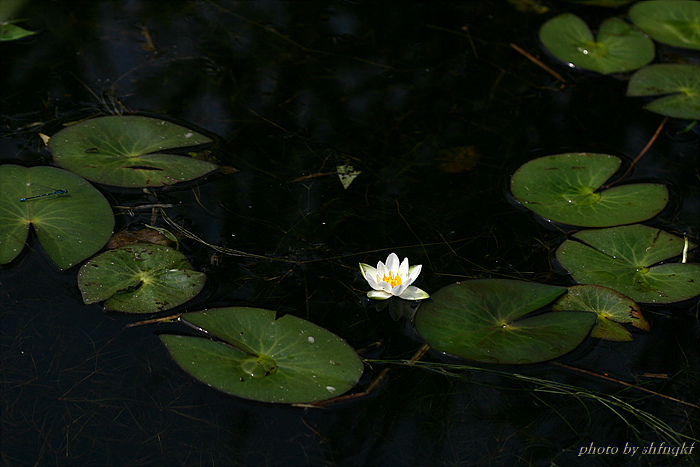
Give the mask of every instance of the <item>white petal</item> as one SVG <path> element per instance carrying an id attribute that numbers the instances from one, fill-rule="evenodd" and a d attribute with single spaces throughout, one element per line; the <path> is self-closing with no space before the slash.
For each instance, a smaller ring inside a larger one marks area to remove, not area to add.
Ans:
<path id="1" fill-rule="evenodd" d="M 399 265 L 399 260 L 398 256 L 394 253 L 392 253 L 388 256 L 386 264 L 387 269 L 395 275 L 398 271 Z"/>
<path id="2" fill-rule="evenodd" d="M 372 289 L 377 290 L 381 288 L 378 283 L 375 276 L 369 275 L 365 278 Z"/>
<path id="3" fill-rule="evenodd" d="M 377 270 L 377 274 L 379 278 L 381 278 L 387 276 L 389 271 L 383 262 L 379 261 L 378 263 Z"/>
<path id="4" fill-rule="evenodd" d="M 417 265 L 410 268 L 408 276 L 406 281 L 409 285 L 415 281 L 420 273 L 422 268 L 422 265 Z"/>
<path id="5" fill-rule="evenodd" d="M 414 270 L 418 268 L 419 273 L 422 266 L 423 265 L 412 265 L 414 266 L 410 266 L 408 271 L 410 275 Z"/>
<path id="6" fill-rule="evenodd" d="M 401 295 L 410 284 L 406 283 L 402 283 L 394 287 L 391 291 L 392 295 L 397 296 L 401 296 Z"/>
<path id="7" fill-rule="evenodd" d="M 404 280 L 407 279 L 408 275 L 409 266 L 408 262 L 408 258 L 405 258 L 399 267 L 398 275 Z"/>
<path id="8" fill-rule="evenodd" d="M 376 269 L 373 267 L 367 264 L 363 263 L 359 263 L 360 269 L 363 276 L 366 280 L 368 280 L 368 276 L 376 277 L 378 273 Z"/>
<path id="9" fill-rule="evenodd" d="M 381 290 L 387 293 L 391 294 L 392 288 L 390 284 L 388 282 L 384 281 L 378 281 L 376 287 L 372 287 L 376 290 Z"/>
<path id="10" fill-rule="evenodd" d="M 392 297 L 393 296 L 389 293 L 377 290 L 372 290 L 374 291 L 369 291 L 367 294 L 368 298 L 373 299 L 380 300 L 384 300 Z"/>
<path id="11" fill-rule="evenodd" d="M 421 300 L 429 298 L 429 294 L 422 290 L 414 286 L 409 286 L 400 296 L 400 298 L 408 300 Z"/>

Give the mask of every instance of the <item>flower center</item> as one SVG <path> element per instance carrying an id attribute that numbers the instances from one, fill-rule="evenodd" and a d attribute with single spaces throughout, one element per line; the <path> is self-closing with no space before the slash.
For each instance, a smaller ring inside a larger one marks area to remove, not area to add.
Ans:
<path id="1" fill-rule="evenodd" d="M 402 280 L 398 273 L 395 276 L 390 272 L 386 275 L 380 280 L 389 283 L 392 288 L 398 285 L 402 284 Z"/>

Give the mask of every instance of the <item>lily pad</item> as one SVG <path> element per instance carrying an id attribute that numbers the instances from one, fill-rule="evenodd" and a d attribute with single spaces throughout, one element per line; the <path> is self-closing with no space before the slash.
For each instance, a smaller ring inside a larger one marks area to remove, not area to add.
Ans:
<path id="1" fill-rule="evenodd" d="M 442 288 L 420 307 L 415 318 L 415 325 L 418 333 L 434 349 L 474 361 L 503 364 L 522 364 L 539 362 L 556 358 L 572 350 L 585 339 L 596 320 L 596 314 L 576 311 L 566 312 L 551 312 L 525 317 L 530 313 L 548 304 L 565 292 L 567 288 L 521 281 L 498 279 L 480 279 L 453 284 Z"/>
<path id="2" fill-rule="evenodd" d="M 220 342 L 198 337 L 173 335 L 160 335 L 161 339 L 177 363 L 188 373 L 200 381 L 228 394 L 257 401 L 283 403 L 306 403 L 333 398 L 346 392 L 358 382 L 363 372 L 363 363 L 352 348 L 342 339 L 329 331 L 303 319 L 288 314 L 276 320 L 274 311 L 255 308 L 231 307 L 184 314 L 181 319 L 224 341 Z"/>
<path id="3" fill-rule="evenodd" d="M 344 189 L 347 189 L 354 180 L 361 172 L 354 169 L 353 165 L 337 165 L 337 172 L 341 183 Z"/>
<path id="4" fill-rule="evenodd" d="M 527 208 L 550 220 L 567 224 L 588 227 L 605 227 L 639 222 L 650 218 L 662 211 L 668 201 L 668 190 L 663 184 L 638 184 L 622 185 L 607 189 L 600 190 L 603 183 L 617 171 L 621 162 L 619 158 L 610 155 L 591 153 L 566 153 L 535 159 L 521 166 L 513 175 L 511 181 L 511 191 L 515 198 Z"/>
<path id="5" fill-rule="evenodd" d="M 648 34 L 655 40 L 673 46 L 700 50 L 700 2 L 684 0 L 656 0 L 654 1 L 641 1 L 630 8 L 629 15 L 634 24 Z"/>
<path id="6" fill-rule="evenodd" d="M 557 249 L 556 258 L 578 284 L 595 284 L 613 289 L 627 296 L 636 302 L 649 303 L 669 303 L 685 300 L 700 295 L 700 264 L 667 263 L 668 259 L 682 254 L 685 240 L 658 229 L 642 225 L 632 225 L 596 230 L 584 230 L 573 235 L 574 240 L 567 240 Z"/>
<path id="7" fill-rule="evenodd" d="M 168 247 L 154 244 L 136 244 L 104 252 L 85 263 L 80 269 L 78 275 L 78 284 L 85 304 L 90 304 L 105 300 L 105 308 L 112 310 L 131 313 L 151 313 L 170 309 L 188 301 L 198 294 L 203 287 L 206 279 L 205 274 L 194 270 L 182 253 Z"/>
<path id="8" fill-rule="evenodd" d="M 577 67 L 605 74 L 631 71 L 646 65 L 654 59 L 655 51 L 654 43 L 640 31 L 619 18 L 610 18 L 602 22 L 596 40 L 586 23 L 579 17 L 570 13 L 564 13 L 553 18 L 545 23 L 540 30 L 540 39 L 544 46 L 556 57 L 573 67 Z"/>
<path id="9" fill-rule="evenodd" d="M 653 101 L 645 106 L 646 109 L 660 114 L 676 118 L 695 120 L 700 119 L 700 66 L 673 64 L 659 64 L 646 67 L 638 71 L 631 77 L 628 86 L 627 97 L 667 95 Z"/>
<path id="10" fill-rule="evenodd" d="M 187 156 L 161 153 L 162 151 L 210 143 L 211 139 L 187 128 L 163 120 L 140 116 L 108 116 L 93 119 L 74 124 L 58 132 L 50 139 L 49 146 L 55 161 L 63 167 L 93 181 L 113 186 L 128 187 L 153 187 L 169 185 L 198 178 L 216 169 L 217 165 Z"/>
<path id="11" fill-rule="evenodd" d="M 16 40 L 32 35 L 36 34 L 36 32 L 27 30 L 23 28 L 12 23 L 17 21 L 6 22 L 0 23 L 0 41 L 11 41 Z"/>
<path id="12" fill-rule="evenodd" d="M 67 269 L 99 251 L 108 241 L 113 231 L 114 219 L 110 205 L 98 190 L 85 180 L 70 172 L 52 167 L 34 167 L 28 168 L 15 165 L 1 165 L 0 170 L 0 255 L 0 264 L 8 263 L 18 256 L 23 249 L 29 233 L 29 226 L 32 225 L 45 252 L 62 269 Z"/>
<path id="13" fill-rule="evenodd" d="M 591 331 L 591 337 L 617 341 L 632 341 L 632 334 L 618 323 L 630 323 L 634 326 L 645 331 L 649 331 L 649 324 L 643 316 L 639 306 L 631 299 L 609 288 L 593 285 L 579 285 L 569 287 L 567 293 L 555 302 L 552 309 L 556 311 L 578 310 L 595 312 L 598 316 L 596 323 Z"/>

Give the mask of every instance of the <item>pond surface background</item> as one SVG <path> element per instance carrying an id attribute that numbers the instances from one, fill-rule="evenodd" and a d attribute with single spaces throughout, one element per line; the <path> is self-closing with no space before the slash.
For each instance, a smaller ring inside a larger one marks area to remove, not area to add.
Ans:
<path id="1" fill-rule="evenodd" d="M 483 277 L 504 277 L 571 286 L 571 280 L 554 262 L 553 253 L 566 234 L 512 203 L 507 192 L 509 176 L 521 164 L 536 157 L 572 151 L 598 152 L 622 156 L 625 169 L 651 138 L 663 117 L 642 110 L 643 100 L 625 97 L 626 79 L 571 71 L 541 51 L 536 32 L 544 21 L 559 12 L 572 11 L 592 24 L 625 10 L 583 8 L 556 1 L 548 14 L 523 13 L 502 1 L 427 2 L 257 1 L 33 1 L 21 12 L 24 27 L 41 33 L 20 41 L 2 43 L 0 162 L 30 165 L 51 164 L 38 133 L 54 134 L 66 123 L 105 112 L 132 112 L 170 119 L 215 135 L 217 142 L 211 153 L 221 165 L 241 169 L 173 188 L 150 191 L 102 189 L 115 207 L 118 229 L 137 229 L 151 221 L 151 211 L 137 209 L 142 204 L 169 203 L 168 215 L 207 242 L 275 260 L 221 255 L 201 243 L 184 240 L 181 249 L 197 269 L 208 273 L 208 283 L 196 300 L 163 315 L 219 306 L 255 306 L 305 318 L 336 333 L 369 359 L 408 359 L 422 345 L 404 320 L 395 321 L 364 296 L 368 289 L 357 263 L 375 264 L 392 252 L 424 267 L 417 286 L 431 293 L 455 281 Z M 83 306 L 76 282 L 77 267 L 59 273 L 34 240 L 18 259 L 0 268 L 2 465 L 238 465 L 242 466 L 627 465 L 698 465 L 698 456 L 624 456 L 624 445 L 643 447 L 669 440 L 624 410 L 618 415 L 596 399 L 541 391 L 543 387 L 490 372 L 460 372 L 456 375 L 396 365 L 376 389 L 362 398 L 321 409 L 262 404 L 227 396 L 192 380 L 170 358 L 157 337 L 160 332 L 189 332 L 182 324 L 164 323 L 125 327 L 145 317 L 103 311 L 100 305 Z M 558 362 L 632 383 L 696 405 L 700 403 L 700 331 L 697 299 L 677 305 L 642 307 L 652 331 L 634 333 L 633 343 L 590 340 Z M 699 127 L 683 132 L 689 121 L 671 120 L 628 179 L 667 183 L 673 197 L 666 210 L 646 224 L 697 239 L 700 232 Z M 678 434 L 700 439 L 700 410 L 549 363 L 518 367 L 489 367 L 576 386 L 590 393 L 614 395 L 657 418 Z M 511 42 L 538 56 L 566 77 L 566 87 L 515 50 Z M 334 171 L 346 163 L 363 172 L 344 190 Z M 578 456 L 581 446 L 619 447 L 619 454 Z M 368 365 L 356 392 L 362 392 L 385 366 Z M 657 55 L 671 58 L 679 51 L 657 45 Z M 425 361 L 453 361 L 428 353 Z"/>

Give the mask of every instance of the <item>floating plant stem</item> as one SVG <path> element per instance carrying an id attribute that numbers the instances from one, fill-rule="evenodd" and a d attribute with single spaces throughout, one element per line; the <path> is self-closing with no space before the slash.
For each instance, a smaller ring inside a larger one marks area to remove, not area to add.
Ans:
<path id="1" fill-rule="evenodd" d="M 632 415 L 663 437 L 680 445 L 679 439 L 685 439 L 691 441 L 700 442 L 700 440 L 676 431 L 663 421 L 650 413 L 636 407 L 618 397 L 567 384 L 526 375 L 460 364 L 452 364 L 406 360 L 380 360 L 368 359 L 364 361 L 369 364 L 390 364 L 420 367 L 449 376 L 460 377 L 463 371 L 475 371 L 498 375 L 538 385 L 533 391 L 572 396 L 579 398 L 593 399 L 612 411 L 633 429 L 638 432 L 625 418 L 619 411 L 620 409 Z M 697 408 L 695 405 L 653 392 L 652 394 L 666 398 Z M 645 389 L 640 387 L 629 385 L 637 389 Z"/>

